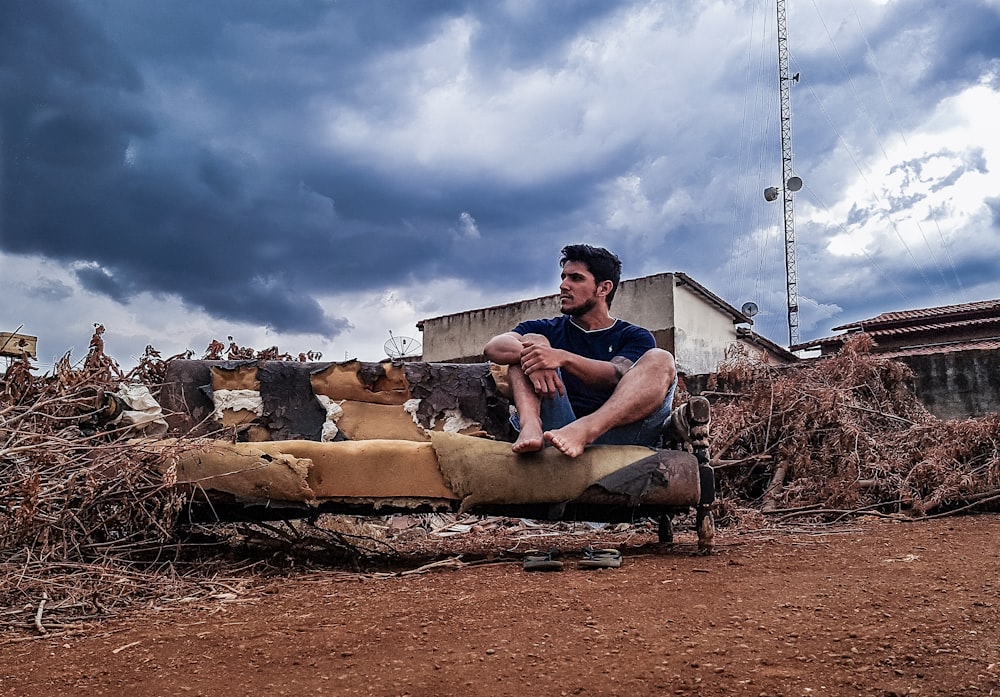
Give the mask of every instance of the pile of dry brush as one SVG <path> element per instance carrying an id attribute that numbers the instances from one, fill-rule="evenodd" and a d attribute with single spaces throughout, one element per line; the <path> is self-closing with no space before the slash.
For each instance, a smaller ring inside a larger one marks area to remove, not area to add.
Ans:
<path id="1" fill-rule="evenodd" d="M 209 597 L 248 582 L 248 570 L 261 568 L 254 562 L 220 560 L 217 538 L 180 536 L 187 500 L 140 447 L 128 443 L 129 435 L 107 421 L 108 396 L 123 383 L 142 383 L 156 396 L 168 363 L 150 346 L 135 368 L 126 373 L 104 353 L 103 328 L 98 325 L 85 361 L 75 367 L 66 354 L 50 375 L 36 376 L 27 360 L 13 361 L 0 381 L 0 628 L 52 632 L 85 618 L 98 618 L 138 602 L 163 603 L 167 599 Z M 754 510 L 790 516 L 803 513 L 830 518 L 831 511 L 919 517 L 987 506 L 1000 498 L 1000 415 L 942 423 L 922 409 L 909 387 L 912 376 L 907 366 L 869 353 L 870 340 L 862 336 L 848 343 L 839 356 L 794 367 L 771 367 L 736 351 L 724 364 L 709 394 L 713 405 L 712 447 L 721 497 L 722 524 Z M 229 348 L 215 340 L 204 357 L 296 359 L 273 348 L 261 353 L 237 346 L 230 336 Z M 299 354 L 298 360 L 319 360 L 319 354 Z"/>
<path id="2" fill-rule="evenodd" d="M 712 448 L 723 504 L 798 515 L 808 511 L 885 513 L 921 517 L 972 508 L 985 508 L 1000 499 L 1000 414 L 962 420 L 941 421 L 927 412 L 912 391 L 912 372 L 905 364 L 871 353 L 871 338 L 862 334 L 848 342 L 837 356 L 790 367 L 772 367 L 736 351 L 721 367 L 710 396 L 713 403 Z"/>
<path id="3" fill-rule="evenodd" d="M 0 379 L 0 627 L 50 633 L 84 618 L 95 619 L 142 601 L 161 602 L 172 597 L 190 599 L 230 591 L 242 581 L 220 581 L 217 574 L 248 565 L 223 556 L 229 545 L 226 537 L 178 536 L 187 498 L 159 468 L 157 458 L 132 443 L 127 427 L 114 426 L 114 412 L 122 405 L 113 397 L 121 384 L 143 384 L 155 396 L 161 386 L 169 359 L 192 356 L 188 353 L 165 360 L 150 346 L 135 368 L 126 372 L 104 352 L 103 326 L 96 325 L 89 351 L 83 362 L 74 366 L 68 353 L 57 362 L 51 374 L 37 375 L 27 357 L 12 361 Z M 206 358 L 257 358 L 295 360 L 272 349 L 260 353 L 236 345 L 230 336 L 229 350 L 216 340 L 207 348 Z M 307 354 L 299 360 L 314 359 L 317 354 Z"/>

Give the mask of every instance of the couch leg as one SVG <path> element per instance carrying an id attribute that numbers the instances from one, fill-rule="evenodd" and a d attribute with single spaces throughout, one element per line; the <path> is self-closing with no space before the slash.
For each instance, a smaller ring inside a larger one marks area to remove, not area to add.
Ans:
<path id="1" fill-rule="evenodd" d="M 697 507 L 696 520 L 699 553 L 704 554 L 711 554 L 714 549 L 714 543 L 715 529 L 711 506 L 702 504 Z"/>
<path id="2" fill-rule="evenodd" d="M 664 515 L 659 518 L 658 537 L 658 542 L 664 544 L 673 544 L 674 540 L 672 518 L 670 515 Z"/>

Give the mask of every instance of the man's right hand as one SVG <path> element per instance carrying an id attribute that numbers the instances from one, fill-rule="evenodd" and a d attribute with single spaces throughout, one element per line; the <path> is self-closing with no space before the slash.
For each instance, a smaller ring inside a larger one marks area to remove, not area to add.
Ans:
<path id="1" fill-rule="evenodd" d="M 551 398 L 556 396 L 557 394 L 561 396 L 565 395 L 565 387 L 557 370 L 551 369 L 540 369 L 532 372 L 530 375 L 526 373 L 533 386 L 536 393 L 543 398 Z"/>
<path id="2" fill-rule="evenodd" d="M 520 364 L 524 373 L 531 382 L 535 391 L 540 397 L 548 398 L 565 395 L 565 388 L 558 371 L 560 364 L 559 357 L 562 352 L 552 348 L 545 336 L 530 334 L 522 338 L 522 347 Z"/>
<path id="3" fill-rule="evenodd" d="M 530 382 L 535 393 L 541 397 L 551 397 L 565 394 L 565 387 L 557 371 L 559 365 L 559 355 L 564 353 L 552 348 L 544 336 L 537 334 L 530 334 L 523 336 L 514 332 L 507 332 L 491 339 L 484 348 L 484 353 L 489 360 L 500 365 L 518 366 Z"/>

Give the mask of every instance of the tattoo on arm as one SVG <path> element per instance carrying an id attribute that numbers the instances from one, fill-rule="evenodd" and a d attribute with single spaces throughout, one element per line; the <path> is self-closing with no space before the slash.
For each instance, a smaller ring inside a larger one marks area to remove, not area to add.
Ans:
<path id="1" fill-rule="evenodd" d="M 614 365 L 617 374 L 617 378 L 619 381 L 632 366 L 634 363 L 630 360 L 621 356 L 616 356 L 609 361 Z"/>

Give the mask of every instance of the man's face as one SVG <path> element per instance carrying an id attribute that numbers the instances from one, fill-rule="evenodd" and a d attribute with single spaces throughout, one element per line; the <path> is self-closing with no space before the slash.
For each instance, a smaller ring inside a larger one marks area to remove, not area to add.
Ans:
<path id="1" fill-rule="evenodd" d="M 593 309 L 599 301 L 598 285 L 593 275 L 584 263 L 569 261 L 562 267 L 560 289 L 560 308 L 562 313 L 571 316 L 581 316 Z"/>

